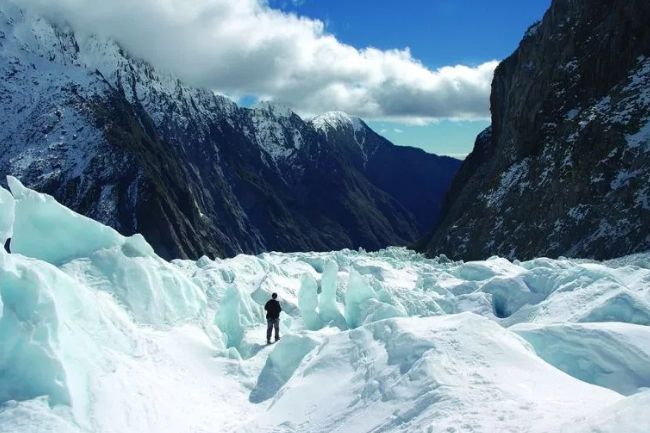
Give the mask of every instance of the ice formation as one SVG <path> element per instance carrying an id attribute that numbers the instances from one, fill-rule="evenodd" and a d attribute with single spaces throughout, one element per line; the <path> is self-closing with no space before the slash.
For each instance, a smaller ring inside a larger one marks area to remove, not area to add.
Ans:
<path id="1" fill-rule="evenodd" d="M 320 317 L 323 323 L 336 326 L 343 330 L 347 328 L 347 324 L 341 312 L 337 303 L 337 290 L 338 266 L 336 261 L 329 260 L 324 263 L 321 279 L 321 292 L 319 298 L 319 302 L 318 309 Z"/>
<path id="2" fill-rule="evenodd" d="M 302 318 L 306 328 L 312 330 L 319 330 L 322 326 L 319 314 L 317 311 L 318 305 L 318 286 L 317 282 L 311 274 L 305 272 L 300 279 L 300 289 L 298 295 L 298 306 L 300 310 Z"/>
<path id="3" fill-rule="evenodd" d="M 12 237 L 15 211 L 15 203 L 12 195 L 7 191 L 3 189 L 0 189 L 0 242 L 3 246 L 7 240 Z"/>
<path id="4" fill-rule="evenodd" d="M 577 323 L 542 325 L 523 323 L 510 328 L 531 343 L 539 356 L 551 364 L 573 376 L 587 382 L 607 387 L 625 395 L 630 395 L 650 387 L 650 327 L 618 322 L 607 322 L 603 323 Z"/>
<path id="5" fill-rule="evenodd" d="M 11 193 L 0 188 L 0 241 L 11 237 L 11 254 L 0 249 L 0 431 L 13 433 L 232 432 L 569 432 L 648 433 L 650 422 L 650 253 L 604 262 L 542 258 L 520 263 L 495 257 L 481 262 L 452 262 L 442 257 L 433 260 L 397 247 L 374 253 L 351 251 L 240 256 L 230 259 L 167 262 L 157 257 L 142 236 L 127 237 L 62 207 L 53 198 L 24 188 L 16 179 L 9 179 Z M 263 303 L 276 291 L 283 305 L 281 341 L 266 347 Z"/>

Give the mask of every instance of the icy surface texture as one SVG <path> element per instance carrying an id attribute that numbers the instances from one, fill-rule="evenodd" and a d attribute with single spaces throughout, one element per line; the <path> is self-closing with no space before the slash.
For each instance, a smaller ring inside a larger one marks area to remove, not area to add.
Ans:
<path id="1" fill-rule="evenodd" d="M 322 324 L 317 310 L 318 306 L 318 286 L 314 277 L 309 274 L 303 274 L 300 281 L 300 289 L 298 295 L 298 306 L 301 312 L 302 318 L 306 328 L 312 330 L 317 330 L 321 328 Z"/>
<path id="2" fill-rule="evenodd" d="M 319 314 L 321 319 L 324 323 L 339 327 L 341 329 L 346 329 L 347 325 L 337 303 L 338 265 L 336 261 L 328 260 L 324 265 L 321 280 L 321 292 L 319 298 Z"/>
<path id="3" fill-rule="evenodd" d="M 50 408 L 46 398 L 38 398 L 21 402 L 11 401 L 0 408 L 0 426 L 2 426 L 2 431 L 11 432 L 50 433 L 83 433 L 83 431 L 75 424 L 66 407 L 58 406 L 54 408 Z"/>
<path id="4" fill-rule="evenodd" d="M 243 314 L 242 313 L 242 295 L 236 285 L 231 285 L 226 290 L 222 299 L 215 317 L 215 323 L 225 335 L 227 347 L 239 347 L 244 336 L 244 323 L 242 323 Z"/>
<path id="5" fill-rule="evenodd" d="M 0 321 L 0 384 L 0 402 L 23 401 L 42 396 L 46 396 L 50 405 L 70 405 L 77 423 L 87 424 L 91 401 L 96 401 L 99 396 L 93 386 L 96 377 L 109 373 L 114 362 L 105 353 L 133 350 L 132 327 L 128 314 L 105 293 L 81 284 L 61 270 L 45 262 L 15 254 L 0 255 L 0 295 L 2 299 L 3 311 Z"/>
<path id="6" fill-rule="evenodd" d="M 24 187 L 16 178 L 8 177 L 8 183 L 16 202 L 14 232 L 15 238 L 12 242 L 12 251 L 58 265 L 79 257 L 85 257 L 98 250 L 120 245 L 128 255 L 153 256 L 153 250 L 139 234 L 129 238 L 123 237 L 113 229 L 71 211 L 58 203 L 50 196 L 32 191 Z"/>
<path id="7" fill-rule="evenodd" d="M 68 432 L 122 432 L 191 433 L 272 431 L 278 433 L 313 432 L 568 432 L 645 433 L 650 422 L 647 389 L 650 385 L 650 254 L 640 254 L 606 262 L 542 258 L 520 263 L 495 257 L 479 262 L 453 262 L 442 256 L 431 260 L 397 247 L 373 253 L 349 250 L 323 253 L 241 255 L 229 260 L 166 261 L 155 256 L 142 236 L 126 237 L 63 208 L 50 197 L 28 190 L 12 179 L 12 197 L 0 191 L 2 203 L 15 203 L 11 254 L 0 250 L 0 431 L 13 433 Z M 265 343 L 266 322 L 263 305 L 275 291 L 282 305 L 281 341 L 268 347 Z M 2 231 L 12 232 L 10 204 L 2 207 Z"/>
<path id="8" fill-rule="evenodd" d="M 274 397 L 281 388 L 292 376 L 305 356 L 318 346 L 319 342 L 312 337 L 300 335 L 289 335 L 280 341 L 266 359 L 266 363 L 260 374 L 255 387 L 251 392 L 250 397 L 250 401 L 254 403 L 260 403 L 270 398 Z"/>
<path id="9" fill-rule="evenodd" d="M 205 292 L 174 266 L 156 257 L 130 256 L 124 248 L 128 241 L 120 247 L 115 247 L 96 251 L 87 258 L 79 258 L 63 265 L 61 269 L 86 285 L 108 292 L 129 308 L 130 312 L 138 321 L 151 324 L 171 324 L 196 319 L 204 315 L 207 302 Z"/>
<path id="10" fill-rule="evenodd" d="M 156 257 L 150 245 L 139 235 L 124 237 L 112 229 L 73 212 L 58 203 L 50 196 L 32 191 L 22 186 L 17 179 L 9 177 L 8 181 L 16 203 L 16 218 L 11 246 L 12 252 L 39 259 L 55 265 L 86 285 L 114 294 L 120 301 L 129 306 L 132 314 L 143 322 L 156 323 L 172 322 L 197 317 L 205 306 L 205 293 L 174 266 Z"/>
<path id="11" fill-rule="evenodd" d="M 520 431 L 522 405 L 532 432 L 550 432 L 549 427 L 574 413 L 584 412 L 583 403 L 588 401 L 592 409 L 602 408 L 620 399 L 616 393 L 581 382 L 555 369 L 538 358 L 528 345 L 496 323 L 469 313 L 458 315 L 416 319 L 410 318 L 381 321 L 335 336 L 296 371 L 291 386 L 285 388 L 267 412 L 242 431 L 271 431 L 274 425 L 287 425 L 283 432 L 308 424 L 311 432 L 427 431 L 430 426 L 441 432 L 461 426 L 485 426 L 478 431 Z M 491 419 L 500 429 L 490 430 L 485 424 L 486 419 Z"/>
<path id="12" fill-rule="evenodd" d="M 585 419 L 579 419 L 572 425 L 565 427 L 564 431 L 575 433 L 614 433 L 618 432 L 633 433 L 646 433 L 650 424 L 650 420 L 647 412 L 650 405 L 650 390 L 643 392 L 627 398 L 603 411 Z"/>
<path id="13" fill-rule="evenodd" d="M 7 239 L 11 238 L 13 233 L 13 229 L 15 210 L 15 202 L 12 195 L 8 191 L 1 187 L 0 188 L 0 247 L 4 246 Z"/>
<path id="14" fill-rule="evenodd" d="M 0 294 L 3 306 L 3 313 L 0 319 L 0 381 L 0 402 L 11 400 L 24 400 L 48 394 L 52 403 L 70 404 L 70 397 L 66 384 L 66 375 L 58 353 L 60 349 L 59 330 L 60 325 L 52 286 L 64 284 L 68 281 L 56 281 L 61 277 L 55 269 L 30 269 L 29 262 L 16 258 L 12 255 L 1 255 L 0 260 Z"/>
<path id="15" fill-rule="evenodd" d="M 356 270 L 352 269 L 350 273 L 348 285 L 345 295 L 345 319 L 350 327 L 355 327 L 362 323 L 365 317 L 363 315 L 365 307 L 369 304 L 369 300 L 376 299 L 376 294 L 365 277 L 359 274 Z"/>
<path id="16" fill-rule="evenodd" d="M 650 388 L 650 327 L 623 323 L 591 323 L 587 324 L 566 324 L 546 325 L 520 324 L 510 328 L 531 343 L 541 358 L 569 374 L 584 381 L 606 387 L 625 395 L 633 394 L 645 388 Z"/>

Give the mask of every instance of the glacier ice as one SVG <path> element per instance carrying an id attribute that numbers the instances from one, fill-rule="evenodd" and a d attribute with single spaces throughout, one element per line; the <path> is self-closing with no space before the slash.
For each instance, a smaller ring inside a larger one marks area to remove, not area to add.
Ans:
<path id="1" fill-rule="evenodd" d="M 578 422 L 564 428 L 564 431 L 575 433 L 614 433 L 618 432 L 631 433 L 647 433 L 650 422 L 650 418 L 647 413 L 650 406 L 650 390 L 646 390 L 616 403 L 602 411 L 584 419 L 577 420 Z"/>
<path id="2" fill-rule="evenodd" d="M 131 314 L 141 322 L 150 324 L 175 323 L 201 317 L 206 306 L 206 293 L 186 276 L 178 272 L 175 267 L 156 257 L 129 256 L 125 252 L 124 246 L 129 244 L 128 240 L 120 247 L 105 248 L 92 253 L 86 258 L 75 259 L 61 266 L 62 270 L 87 285 L 109 292 L 129 308 Z"/>
<path id="3" fill-rule="evenodd" d="M 3 432 L 58 433 L 84 433 L 84 431 L 75 424 L 67 408 L 60 406 L 51 407 L 45 397 L 40 397 L 34 399 L 20 402 L 16 401 L 9 402 L 0 407 L 0 426 Z"/>
<path id="4" fill-rule="evenodd" d="M 368 303 L 372 299 L 376 299 L 376 294 L 364 276 L 358 273 L 355 269 L 351 269 L 349 273 L 349 279 L 347 289 L 345 293 L 345 318 L 348 325 L 352 328 L 359 326 L 365 319 L 364 314 L 364 310 Z"/>
<path id="5" fill-rule="evenodd" d="M 131 238 L 125 238 L 114 230 L 95 221 L 75 213 L 56 202 L 51 196 L 37 193 L 26 188 L 14 177 L 8 176 L 8 184 L 15 200 L 15 221 L 13 229 L 15 239 L 12 239 L 12 251 L 58 265 L 75 258 L 84 257 L 97 250 L 114 246 L 121 246 L 128 255 L 153 256 L 153 250 L 141 235 L 135 235 Z"/>
<path id="6" fill-rule="evenodd" d="M 0 258 L 0 295 L 2 299 L 3 313 L 0 319 L 0 373 L 0 403 L 12 400 L 26 400 L 44 395 L 48 396 L 53 404 L 70 404 L 70 396 L 66 384 L 66 375 L 60 358 L 56 353 L 60 351 L 59 330 L 60 325 L 52 286 L 66 284 L 57 271 L 48 267 L 38 268 L 33 261 L 17 260 L 11 255 L 2 254 Z"/>
<path id="7" fill-rule="evenodd" d="M 16 178 L 9 177 L 8 181 L 16 203 L 16 221 L 13 228 L 14 233 L 11 244 L 12 252 L 39 259 L 57 266 L 82 283 L 111 293 L 130 308 L 130 312 L 142 321 L 151 323 L 174 322 L 199 316 L 205 305 L 205 293 L 172 265 L 155 256 L 151 247 L 140 234 L 125 238 L 112 229 L 75 213 L 56 202 L 52 197 L 26 189 Z"/>
<path id="8" fill-rule="evenodd" d="M 620 401 L 620 396 L 612 391 L 581 382 L 557 370 L 536 356 L 526 343 L 494 322 L 469 313 L 423 318 L 399 318 L 376 322 L 333 336 L 311 357 L 305 360 L 294 374 L 296 378 L 274 401 L 267 411 L 242 428 L 243 432 L 272 431 L 275 425 L 287 425 L 286 431 L 309 424 L 309 431 L 325 432 L 338 431 L 354 432 L 387 431 L 454 431 L 460 426 L 474 426 L 476 431 L 515 431 L 548 432 L 551 425 L 569 419 L 572 413 L 585 413 L 584 402 L 588 400 L 592 411 Z M 526 417 L 526 430 L 521 429 L 522 416 Z M 493 424 L 499 429 L 489 430 Z"/>
<path id="9" fill-rule="evenodd" d="M 626 323 L 609 322 L 605 323 L 582 323 L 541 325 L 526 323 L 519 324 L 509 328 L 531 343 L 540 357 L 569 374 L 584 381 L 612 389 L 624 395 L 630 395 L 650 387 L 650 327 Z"/>
<path id="10" fill-rule="evenodd" d="M 4 247 L 5 242 L 12 237 L 15 211 L 15 202 L 13 196 L 8 191 L 1 187 L 0 188 L 0 247 Z"/>
<path id="11" fill-rule="evenodd" d="M 292 376 L 305 356 L 318 346 L 319 341 L 307 335 L 288 335 L 279 341 L 266 359 L 265 364 L 258 377 L 257 382 L 250 395 L 250 401 L 254 403 L 259 403 L 275 396 L 280 389 Z"/>
<path id="12" fill-rule="evenodd" d="M 329 260 L 324 264 L 321 279 L 321 294 L 320 292 L 318 307 L 320 318 L 325 324 L 331 324 L 345 330 L 347 326 L 344 318 L 339 309 L 337 302 L 338 272 L 339 268 L 337 262 L 333 260 Z"/>
<path id="13" fill-rule="evenodd" d="M 89 404 L 98 396 L 93 394 L 91 384 L 93 375 L 101 374 L 110 364 L 110 360 L 102 358 L 102 353 L 115 351 L 119 353 L 133 349 L 133 329 L 127 312 L 105 293 L 83 285 L 60 269 L 42 261 L 16 254 L 3 254 L 0 258 L 0 294 L 3 306 L 3 313 L 0 322 L 0 384 L 0 403 L 46 397 L 50 405 L 57 406 L 64 404 L 70 405 L 76 422 L 80 424 L 88 423 Z"/>
<path id="14" fill-rule="evenodd" d="M 647 408 L 650 382 L 650 254 L 639 254 L 606 262 L 541 258 L 519 263 L 495 257 L 479 262 L 454 262 L 442 257 L 430 260 L 405 249 L 391 248 L 377 252 L 271 253 L 227 259 L 167 262 L 156 256 L 142 236 L 127 237 L 64 208 L 48 196 L 24 188 L 16 179 L 9 179 L 11 193 L 0 189 L 0 234 L 12 238 L 12 253 L 0 250 L 0 432 L 226 432 L 230 431 L 323 432 L 473 431 L 646 433 L 650 418 Z M 282 304 L 282 341 L 266 347 L 263 304 L 276 291 Z"/>
<path id="15" fill-rule="evenodd" d="M 232 285 L 226 289 L 218 310 L 215 316 L 215 323 L 225 335 L 227 347 L 239 347 L 244 336 L 244 327 L 241 321 L 241 307 L 242 303 L 240 291 L 236 286 Z"/>
<path id="16" fill-rule="evenodd" d="M 300 288 L 298 294 L 298 306 L 304 323 L 306 328 L 312 330 L 316 330 L 322 327 L 320 317 L 317 311 L 318 305 L 318 285 L 316 280 L 309 274 L 305 272 L 300 279 Z"/>

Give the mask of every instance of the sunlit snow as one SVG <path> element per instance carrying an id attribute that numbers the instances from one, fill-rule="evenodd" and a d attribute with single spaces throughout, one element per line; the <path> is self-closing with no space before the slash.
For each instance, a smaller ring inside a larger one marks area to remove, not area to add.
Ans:
<path id="1" fill-rule="evenodd" d="M 0 241 L 11 236 L 11 253 L 0 251 L 0 432 L 136 432 L 140 433 L 277 432 L 584 432 L 648 433 L 650 421 L 650 254 L 641 254 L 601 263 L 583 260 L 541 258 L 519 263 L 495 257 L 481 262 L 452 262 L 443 257 L 428 259 L 399 247 L 373 253 L 349 250 L 325 253 L 241 255 L 231 259 L 164 262 L 141 236 L 124 237 L 113 230 L 64 208 L 50 197 L 24 188 L 15 178 L 8 179 L 12 194 L 0 188 Z M 280 342 L 266 347 L 263 305 L 273 291 L 278 293 L 283 307 Z"/>

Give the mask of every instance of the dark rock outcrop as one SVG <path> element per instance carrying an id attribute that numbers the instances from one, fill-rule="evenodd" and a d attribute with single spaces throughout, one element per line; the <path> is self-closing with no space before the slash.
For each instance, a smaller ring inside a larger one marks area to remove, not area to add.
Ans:
<path id="1" fill-rule="evenodd" d="M 650 2 L 643 0 L 554 0 L 543 20 L 530 28 L 516 51 L 497 67 L 492 86 L 491 102 L 492 126 L 478 136 L 474 150 L 463 164 L 447 196 L 440 221 L 432 235 L 419 246 L 430 255 L 444 254 L 461 259 L 479 259 L 494 255 L 523 259 L 539 256 L 568 256 L 604 259 L 650 249 L 650 25 Z"/>

